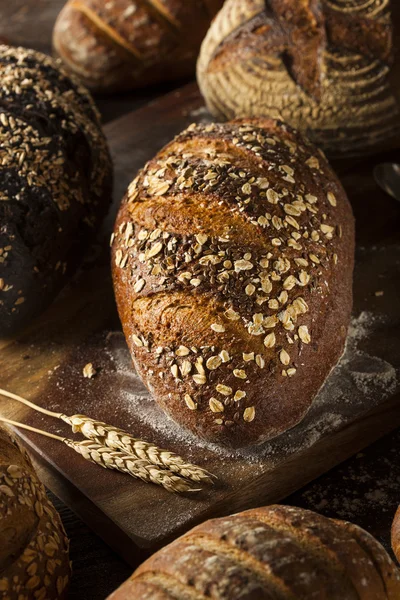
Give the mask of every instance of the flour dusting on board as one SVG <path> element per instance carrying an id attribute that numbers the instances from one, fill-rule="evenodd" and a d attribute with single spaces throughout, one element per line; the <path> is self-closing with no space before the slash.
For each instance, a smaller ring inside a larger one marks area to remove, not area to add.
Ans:
<path id="1" fill-rule="evenodd" d="M 213 121 L 213 119 L 205 105 L 200 107 L 195 109 L 194 109 L 188 114 L 189 118 L 196 122 L 197 123 L 209 123 Z"/>
<path id="2" fill-rule="evenodd" d="M 263 463 L 267 460 L 273 464 L 292 454 L 297 453 L 313 445 L 322 437 L 341 428 L 351 421 L 358 405 L 358 415 L 373 409 L 376 404 L 376 398 L 386 399 L 394 393 L 398 384 L 398 374 L 393 366 L 381 358 L 371 355 L 364 349 L 367 341 L 374 337 L 374 332 L 384 324 L 383 317 L 377 316 L 369 312 L 362 312 L 359 316 L 352 319 L 345 351 L 338 365 L 334 368 L 302 423 L 286 433 L 271 441 L 250 449 L 229 450 L 200 440 L 180 427 L 164 414 L 144 387 L 132 366 L 131 360 L 122 334 L 117 333 L 109 336 L 107 349 L 115 365 L 123 392 L 121 400 L 124 404 L 124 409 L 133 416 L 140 415 L 141 422 L 163 435 L 165 442 L 178 441 L 186 447 L 188 456 L 192 454 L 193 448 L 206 448 L 213 453 L 222 457 L 245 458 L 246 462 Z"/>

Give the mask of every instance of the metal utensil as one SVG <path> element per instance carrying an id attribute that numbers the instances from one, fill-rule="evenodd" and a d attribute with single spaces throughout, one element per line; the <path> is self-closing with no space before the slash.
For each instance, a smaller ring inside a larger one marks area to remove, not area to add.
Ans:
<path id="1" fill-rule="evenodd" d="M 374 176 L 375 180 L 380 187 L 388 194 L 400 202 L 400 165 L 396 163 L 379 163 L 374 169 Z"/>

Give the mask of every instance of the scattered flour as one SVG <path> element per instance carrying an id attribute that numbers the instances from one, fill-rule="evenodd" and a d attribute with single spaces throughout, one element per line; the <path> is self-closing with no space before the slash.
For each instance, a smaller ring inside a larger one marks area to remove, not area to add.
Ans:
<path id="1" fill-rule="evenodd" d="M 213 119 L 205 105 L 198 108 L 192 110 L 188 115 L 191 119 L 197 123 L 209 123 L 213 121 Z"/>
<path id="2" fill-rule="evenodd" d="M 162 433 L 164 440 L 177 441 L 186 447 L 189 457 L 193 450 L 206 449 L 217 456 L 244 459 L 248 462 L 261 465 L 278 463 L 292 454 L 309 448 L 325 435 L 341 428 L 353 420 L 355 412 L 361 414 L 372 409 L 378 401 L 382 401 L 394 393 L 398 387 L 398 374 L 393 366 L 381 358 L 370 355 L 362 349 L 367 341 L 384 325 L 384 320 L 369 312 L 362 312 L 359 316 L 352 319 L 345 351 L 339 363 L 333 370 L 317 396 L 305 419 L 296 427 L 271 441 L 249 449 L 230 450 L 200 440 L 168 418 L 153 400 L 150 394 L 144 387 L 134 369 L 122 334 L 109 335 L 108 351 L 116 367 L 118 379 L 118 386 L 122 391 L 121 401 L 128 414 L 135 418 L 139 413 L 141 422 L 153 430 Z"/>

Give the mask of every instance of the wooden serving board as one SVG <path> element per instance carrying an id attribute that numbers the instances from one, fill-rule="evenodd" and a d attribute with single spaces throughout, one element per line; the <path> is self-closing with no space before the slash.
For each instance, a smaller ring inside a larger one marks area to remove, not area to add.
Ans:
<path id="1" fill-rule="evenodd" d="M 232 452 L 200 443 L 165 417 L 155 404 L 133 371 L 115 310 L 109 272 L 109 261 L 105 242 L 94 248 L 76 277 L 48 311 L 16 339 L 0 340 L 0 386 L 30 399 L 53 410 L 70 414 L 83 413 L 124 428 L 143 438 L 175 451 L 209 469 L 219 478 L 217 484 L 196 495 L 178 497 L 158 488 L 90 464 L 59 442 L 21 431 L 24 441 L 33 452 L 46 484 L 80 515 L 107 542 L 133 566 L 142 554 L 156 549 L 206 518 L 280 500 L 400 424 L 400 241 L 400 205 L 378 190 L 371 175 L 376 158 L 362 162 L 352 161 L 338 167 L 354 207 L 358 239 L 354 288 L 354 315 L 345 354 L 330 376 L 303 423 L 275 440 L 254 449 Z M 119 201 L 138 168 L 175 134 L 190 122 L 207 118 L 196 87 L 190 85 L 110 124 L 106 128 L 116 167 L 115 204 L 105 225 L 110 230 Z M 70 436 L 69 428 L 64 424 L 5 399 L 0 399 L 0 414 L 61 435 Z M 92 380 L 83 379 L 82 368 L 91 361 L 99 373 Z"/>

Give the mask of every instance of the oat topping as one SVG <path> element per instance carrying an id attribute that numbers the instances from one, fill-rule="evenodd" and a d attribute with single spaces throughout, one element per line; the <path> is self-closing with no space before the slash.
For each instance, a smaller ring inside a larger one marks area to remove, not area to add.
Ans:
<path id="1" fill-rule="evenodd" d="M 274 332 L 270 333 L 264 338 L 264 344 L 267 348 L 271 348 L 275 346 L 276 341 L 276 337 Z"/>
<path id="2" fill-rule="evenodd" d="M 222 402 L 213 397 L 211 398 L 210 399 L 209 404 L 211 411 L 215 413 L 219 413 L 224 412 L 224 406 Z"/>
<path id="3" fill-rule="evenodd" d="M 308 344 L 311 342 L 311 337 L 309 333 L 308 328 L 306 325 L 303 325 L 298 328 L 298 333 L 300 338 L 303 343 Z"/>
<path id="4" fill-rule="evenodd" d="M 191 410 L 196 410 L 197 406 L 197 405 L 189 394 L 185 394 L 184 399 L 188 408 Z"/>
<path id="5" fill-rule="evenodd" d="M 247 407 L 244 411 L 243 416 L 244 421 L 248 422 L 252 422 L 254 420 L 255 416 L 255 407 L 253 406 L 249 406 L 251 407 Z"/>
<path id="6" fill-rule="evenodd" d="M 97 373 L 97 372 L 92 363 L 87 363 L 83 369 L 83 375 L 85 378 L 92 379 Z"/>

